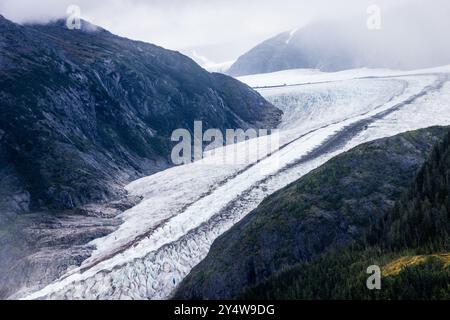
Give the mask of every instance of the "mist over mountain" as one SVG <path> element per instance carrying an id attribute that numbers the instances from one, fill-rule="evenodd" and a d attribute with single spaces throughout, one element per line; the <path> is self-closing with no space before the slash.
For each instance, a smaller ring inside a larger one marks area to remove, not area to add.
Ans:
<path id="1" fill-rule="evenodd" d="M 338 71 L 347 69 L 367 67 L 372 68 L 386 68 L 408 70 L 450 64 L 450 44 L 448 39 L 450 4 L 439 1 L 432 6 L 426 6 L 418 4 L 412 4 L 394 9 L 384 11 L 380 7 L 381 29 L 369 29 L 367 25 L 368 15 L 360 15 L 349 18 L 336 17 L 314 21 L 299 29 L 282 33 L 258 45 L 243 55 L 231 66 L 228 73 L 234 76 L 273 72 L 283 70 L 301 68 L 308 68 L 319 69 L 323 71 Z"/>

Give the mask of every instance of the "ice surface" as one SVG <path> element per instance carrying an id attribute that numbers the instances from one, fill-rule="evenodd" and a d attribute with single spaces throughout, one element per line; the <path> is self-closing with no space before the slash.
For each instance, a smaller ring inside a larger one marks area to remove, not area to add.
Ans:
<path id="1" fill-rule="evenodd" d="M 323 72 L 319 70 L 305 69 L 295 69 L 263 74 L 259 74 L 239 77 L 238 79 L 243 82 L 252 87 L 259 88 L 263 87 L 293 85 L 319 83 L 334 81 L 344 81 L 354 79 L 382 77 L 380 78 L 395 77 L 410 75 L 417 75 L 441 73 L 450 73 L 450 65 L 441 67 L 411 71 L 407 71 L 383 69 L 369 69 L 365 68 L 341 71 L 332 73 Z"/>

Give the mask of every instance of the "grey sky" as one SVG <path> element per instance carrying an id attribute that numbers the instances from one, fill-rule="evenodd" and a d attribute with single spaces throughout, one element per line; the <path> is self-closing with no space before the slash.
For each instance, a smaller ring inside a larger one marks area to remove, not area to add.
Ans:
<path id="1" fill-rule="evenodd" d="M 42 21 L 65 16 L 67 7 L 73 3 L 81 8 L 82 17 L 116 34 L 156 44 L 168 48 L 182 51 L 189 54 L 194 50 L 198 53 L 218 62 L 234 59 L 258 43 L 281 32 L 299 27 L 312 20 L 330 17 L 365 15 L 367 7 L 373 3 L 388 11 L 393 5 L 411 2 L 416 2 L 420 0 L 267 0 L 103 0 L 0 0 L 0 13 L 7 18 L 19 23 Z M 430 4 L 435 1 L 425 1 Z"/>

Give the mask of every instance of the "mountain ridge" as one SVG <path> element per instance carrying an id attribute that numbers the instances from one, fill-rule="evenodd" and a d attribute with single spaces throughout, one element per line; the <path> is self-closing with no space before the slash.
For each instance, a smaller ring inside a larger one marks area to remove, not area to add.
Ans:
<path id="1" fill-rule="evenodd" d="M 412 4 L 406 8 L 402 7 L 392 8 L 388 10 L 382 10 L 379 28 L 372 29 L 368 27 L 368 16 L 360 15 L 344 18 L 337 17 L 313 21 L 298 29 L 281 33 L 260 43 L 239 57 L 235 63 L 228 69 L 228 74 L 236 77 L 254 74 L 267 73 L 292 69 L 317 69 L 327 72 L 332 72 L 366 67 L 371 68 L 382 68 L 408 70 L 432 67 L 449 64 L 450 48 L 444 31 L 450 28 L 445 11 L 437 12 L 428 7 L 417 4 Z"/>
<path id="2" fill-rule="evenodd" d="M 154 45 L 118 37 L 108 32 L 87 32 L 83 30 L 69 30 L 61 26 L 62 21 L 49 24 L 17 25 L 3 18 L 0 23 L 3 32 L 0 41 L 1 57 L 0 72 L 2 76 L 0 87 L 3 103 L 1 113 L 2 147 L 28 184 L 31 207 L 70 208 L 93 201 L 103 201 L 127 182 L 170 166 L 170 133 L 179 128 L 193 129 L 194 120 L 203 120 L 205 128 L 225 129 L 276 126 L 280 112 L 247 86 L 231 78 L 208 73 L 187 57 Z M 89 179 L 98 189 L 91 188 L 84 182 L 77 186 L 75 180 Z M 70 167 L 79 168 L 78 174 L 69 178 L 74 172 L 56 173 Z M 65 149 L 70 158 L 62 159 L 55 156 Z M 90 179 L 92 175 L 100 175 L 95 179 Z M 100 180 L 109 186 L 104 188 Z"/>

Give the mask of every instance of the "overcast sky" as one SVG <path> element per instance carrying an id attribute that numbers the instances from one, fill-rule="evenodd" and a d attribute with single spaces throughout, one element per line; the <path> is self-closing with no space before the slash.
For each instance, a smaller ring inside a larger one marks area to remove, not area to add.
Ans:
<path id="1" fill-rule="evenodd" d="M 106 0 L 0 0 L 0 14 L 18 23 L 44 21 L 66 16 L 67 7 L 73 4 L 79 6 L 83 18 L 116 34 L 130 38 L 153 43 L 170 49 L 179 50 L 192 56 L 193 51 L 217 62 L 221 62 L 234 59 L 258 43 L 281 32 L 297 28 L 313 20 L 335 17 L 367 15 L 366 10 L 369 5 L 377 4 L 384 10 L 389 10 L 394 4 L 398 7 L 401 3 L 416 2 L 420 0 L 268 0 Z M 428 4 L 435 1 L 424 1 Z"/>

